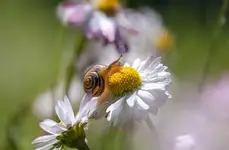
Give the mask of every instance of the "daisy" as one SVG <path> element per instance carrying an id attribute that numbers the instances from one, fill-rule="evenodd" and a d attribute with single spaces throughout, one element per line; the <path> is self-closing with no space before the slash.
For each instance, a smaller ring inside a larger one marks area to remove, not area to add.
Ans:
<path id="1" fill-rule="evenodd" d="M 126 23 L 127 22 L 122 14 L 122 10 L 120 8 L 119 2 L 116 0 L 93 0 L 89 2 L 85 0 L 84 2 L 83 0 L 78 2 L 76 1 L 68 1 L 64 2 L 59 5 L 57 10 L 57 14 L 61 22 L 65 25 L 72 27 L 78 28 L 82 30 L 88 39 L 96 39 L 102 41 L 104 45 L 110 44 L 114 45 L 118 52 L 122 54 L 128 51 L 129 47 L 126 40 L 126 32 L 135 34 L 136 31 L 130 28 L 130 24 Z"/>
<path id="2" fill-rule="evenodd" d="M 161 64 L 161 57 L 156 58 L 152 56 L 141 62 L 140 59 L 135 60 L 132 66 L 126 63 L 124 66 L 120 65 L 119 67 L 119 59 L 111 64 L 108 68 L 114 68 L 115 73 L 110 73 L 108 77 L 104 79 L 105 85 L 105 91 L 100 97 L 90 97 L 90 93 L 86 93 L 86 97 L 88 98 L 84 98 L 85 102 L 81 102 L 85 104 L 92 100 L 96 101 L 96 98 L 98 102 L 90 114 L 90 118 L 98 119 L 106 113 L 107 120 L 114 126 L 122 126 L 129 122 L 145 120 L 149 123 L 148 118 L 150 113 L 156 114 L 161 106 L 165 103 L 168 98 L 172 98 L 168 91 L 168 88 L 171 82 L 170 73 L 166 71 L 167 67 Z M 110 92 L 112 96 L 107 96 Z M 104 93 L 108 93 L 105 97 Z"/>
<path id="3" fill-rule="evenodd" d="M 142 60 L 149 56 L 157 54 L 163 56 L 164 53 L 169 51 L 173 44 L 173 37 L 164 25 L 162 18 L 159 14 L 151 9 L 142 9 L 136 10 L 126 9 L 116 15 L 117 22 L 123 27 L 121 31 L 124 38 L 127 42 L 129 51 L 124 56 L 126 62 L 131 63 L 136 59 L 134 58 L 139 58 Z M 116 51 L 115 45 L 110 44 L 105 47 L 100 42 L 94 41 L 89 41 L 81 55 L 82 56 L 78 59 L 77 68 L 82 71 L 78 71 L 82 73 L 86 66 L 90 66 L 94 63 L 101 64 L 107 64 L 121 55 Z M 136 24 L 136 20 L 139 22 Z M 131 33 L 133 34 L 127 34 Z"/>
<path id="4" fill-rule="evenodd" d="M 120 99 L 115 102 L 114 104 L 110 105 L 106 111 L 107 113 L 107 120 L 115 126 L 121 126 L 128 122 L 135 121 L 148 120 L 149 113 L 157 114 L 160 107 L 165 103 L 168 98 L 172 98 L 168 91 L 168 88 L 171 82 L 170 73 L 165 71 L 168 68 L 161 63 L 161 57 L 156 58 L 152 56 L 144 61 L 140 61 L 140 59 L 135 60 L 132 66 L 126 63 L 123 67 L 129 70 L 126 76 L 129 78 L 124 85 L 121 81 L 121 85 L 116 89 L 112 88 L 113 92 L 119 95 L 122 95 Z M 111 82 L 115 83 L 119 80 L 118 78 L 122 78 L 123 74 L 117 75 L 115 74 L 110 77 Z"/>
<path id="5" fill-rule="evenodd" d="M 89 149 L 86 143 L 85 142 L 85 130 L 87 123 L 87 110 L 82 110 L 82 108 L 76 116 L 75 116 L 70 102 L 68 98 L 65 96 L 64 100 L 59 100 L 55 108 L 56 113 L 59 119 L 60 119 L 60 123 L 58 123 L 52 120 L 48 119 L 47 119 L 40 123 L 40 127 L 48 134 L 44 135 L 37 138 L 31 143 L 36 145 L 34 149 L 37 150 L 62 149 L 66 146 L 73 148 L 80 148 L 84 147 L 85 149 Z"/>

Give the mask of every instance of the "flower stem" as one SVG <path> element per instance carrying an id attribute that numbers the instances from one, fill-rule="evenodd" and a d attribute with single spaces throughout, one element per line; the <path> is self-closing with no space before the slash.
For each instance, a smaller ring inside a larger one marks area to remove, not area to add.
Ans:
<path id="1" fill-rule="evenodd" d="M 65 30 L 63 26 L 61 25 L 60 24 L 57 42 L 58 43 L 56 47 L 56 49 L 59 49 L 62 53 L 58 67 L 59 71 L 58 69 L 58 74 L 55 79 L 53 83 L 50 86 L 50 87 L 52 94 L 52 105 L 55 105 L 55 88 L 59 82 L 61 76 L 63 61 L 64 60 L 63 57 L 64 56 L 62 50 L 63 52 L 63 49 L 65 41 Z M 56 112 L 55 111 L 55 107 L 53 107 L 52 113 Z"/>
<path id="2" fill-rule="evenodd" d="M 214 56 L 216 51 L 215 50 L 218 43 L 219 38 L 218 38 L 222 29 L 225 24 L 225 17 L 228 7 L 228 0 L 223 0 L 222 6 L 221 7 L 219 13 L 218 21 L 217 21 L 215 29 L 213 33 L 213 39 L 211 43 L 212 43 L 210 47 L 204 62 L 203 71 L 202 77 L 199 86 L 199 92 L 201 93 L 205 84 L 207 77 L 210 71 L 210 66 L 212 57 Z"/>
<path id="3" fill-rule="evenodd" d="M 77 35 L 76 47 L 74 52 L 73 57 L 69 64 L 67 68 L 67 73 L 65 83 L 65 93 L 67 94 L 69 90 L 71 82 L 74 76 L 75 72 L 75 60 L 77 60 L 80 56 L 83 51 L 84 47 L 85 47 L 87 39 L 86 38 L 84 35 L 79 35 L 78 37 Z"/>
<path id="4" fill-rule="evenodd" d="M 84 142 L 78 143 L 77 144 L 77 149 L 80 150 L 90 150 L 90 149 L 87 144 L 86 144 L 84 140 L 82 141 Z"/>

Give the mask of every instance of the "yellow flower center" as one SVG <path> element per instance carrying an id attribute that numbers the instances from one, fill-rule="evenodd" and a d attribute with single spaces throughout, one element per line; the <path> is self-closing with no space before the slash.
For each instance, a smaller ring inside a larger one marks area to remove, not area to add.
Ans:
<path id="1" fill-rule="evenodd" d="M 118 7 L 119 7 L 119 2 L 116 0 L 99 0 L 97 5 L 96 9 L 100 10 L 104 12 L 108 15 L 115 15 Z"/>
<path id="2" fill-rule="evenodd" d="M 138 72 L 138 71 L 133 68 L 129 67 L 122 67 L 122 69 L 120 69 L 120 71 L 113 74 L 109 77 L 109 86 L 111 91 L 114 95 L 115 96 L 119 97 L 120 96 L 126 95 L 126 94 L 134 92 L 142 84 L 142 80 Z"/>

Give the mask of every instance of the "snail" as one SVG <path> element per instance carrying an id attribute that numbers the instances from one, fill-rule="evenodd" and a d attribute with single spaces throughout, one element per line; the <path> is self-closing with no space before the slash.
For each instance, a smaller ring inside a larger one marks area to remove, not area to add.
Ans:
<path id="1" fill-rule="evenodd" d="M 97 97 L 102 96 L 105 91 L 109 91 L 109 86 L 108 81 L 110 76 L 118 71 L 119 71 L 122 66 L 119 61 L 121 59 L 122 55 L 120 57 L 109 65 L 108 66 L 102 65 L 95 65 L 88 69 L 85 74 L 84 77 L 83 81 L 84 91 L 89 94 L 93 97 Z"/>
<path id="2" fill-rule="evenodd" d="M 84 76 L 83 82 L 84 90 L 86 94 L 87 98 L 84 103 L 83 101 L 82 103 L 83 105 L 93 99 L 93 97 L 97 97 L 96 103 L 96 107 L 95 111 L 93 111 L 89 118 L 92 118 L 96 119 L 100 118 L 106 113 L 106 109 L 110 104 L 114 103 L 113 95 L 110 89 L 109 84 L 109 77 L 120 70 L 122 67 L 121 63 L 119 61 L 122 56 L 122 54 L 118 59 L 107 66 L 103 65 L 95 65 L 89 68 L 86 72 Z"/>
<path id="3" fill-rule="evenodd" d="M 83 83 L 84 87 L 84 91 L 87 93 L 90 93 L 93 97 L 97 97 L 101 95 L 103 93 L 105 86 L 104 82 L 104 78 L 99 74 L 100 70 L 101 70 L 107 66 L 101 65 L 96 65 L 90 68 L 89 69 L 85 74 Z"/>

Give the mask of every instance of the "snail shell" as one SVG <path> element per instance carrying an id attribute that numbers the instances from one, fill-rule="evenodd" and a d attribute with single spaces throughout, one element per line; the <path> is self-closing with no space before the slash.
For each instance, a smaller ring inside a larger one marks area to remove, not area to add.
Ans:
<path id="1" fill-rule="evenodd" d="M 101 95 L 103 93 L 105 86 L 104 80 L 102 76 L 99 75 L 99 71 L 105 67 L 107 66 L 100 65 L 96 65 L 92 67 L 88 69 L 89 70 L 85 73 L 84 78 L 84 84 L 83 82 L 84 87 L 84 91 L 87 93 L 93 94 L 92 95 L 93 97 L 97 97 Z"/>

